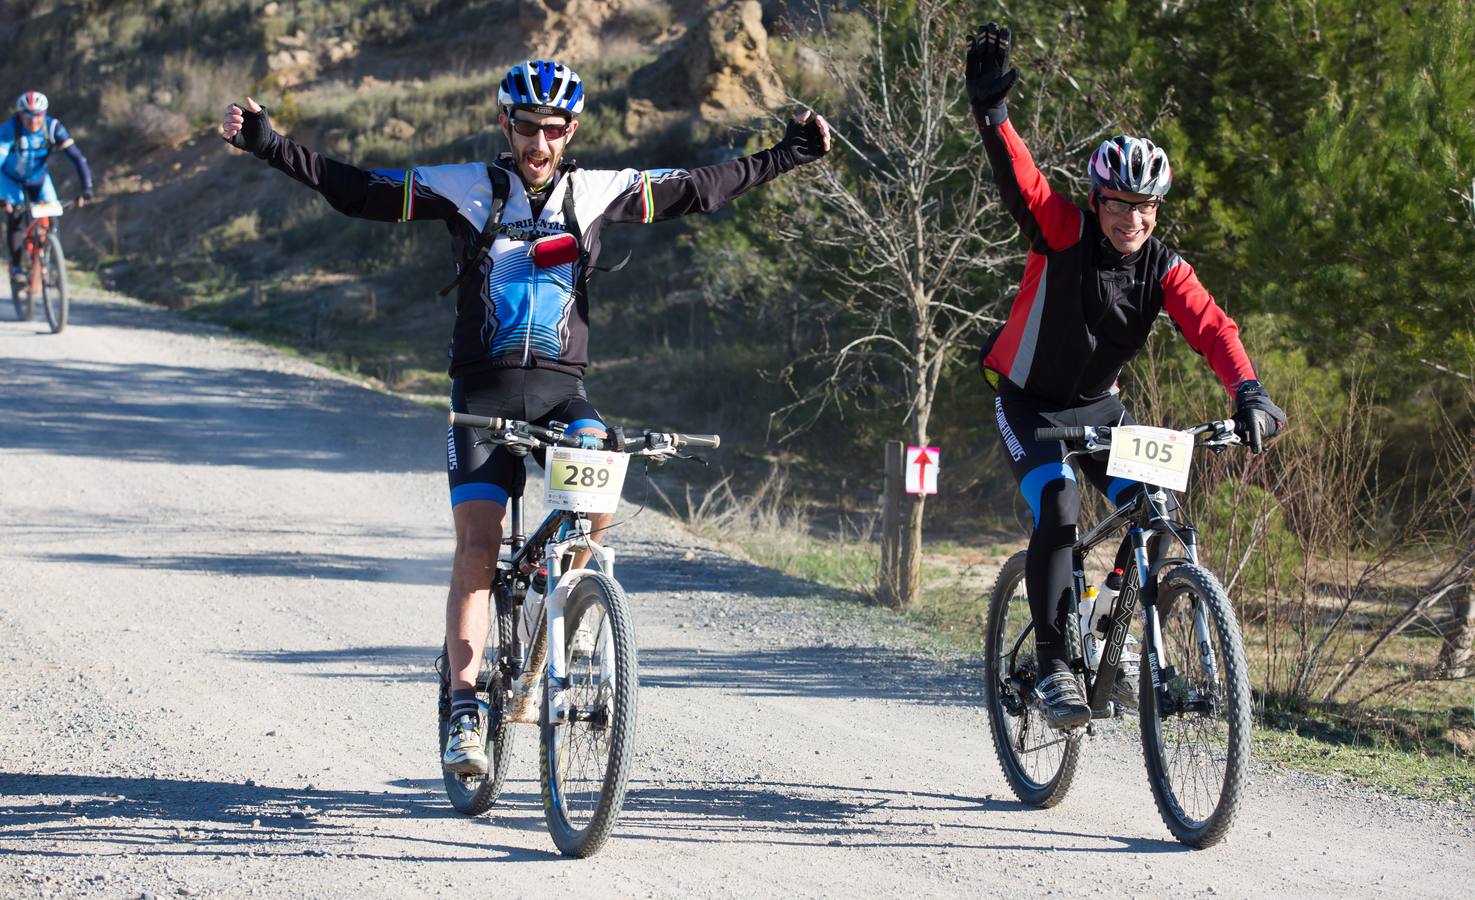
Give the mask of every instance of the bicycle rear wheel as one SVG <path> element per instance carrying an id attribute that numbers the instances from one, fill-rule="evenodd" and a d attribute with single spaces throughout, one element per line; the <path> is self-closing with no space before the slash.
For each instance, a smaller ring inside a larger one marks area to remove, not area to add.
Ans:
<path id="1" fill-rule="evenodd" d="M 1251 695 L 1242 638 L 1226 592 L 1212 573 L 1194 564 L 1175 567 L 1160 582 L 1157 605 L 1161 628 L 1163 658 L 1158 660 L 1160 689 L 1155 689 L 1146 667 L 1140 680 L 1139 716 L 1147 771 L 1154 799 L 1163 821 L 1178 840 L 1193 847 L 1208 847 L 1222 840 L 1232 825 L 1242 794 L 1251 755 Z"/>
<path id="2" fill-rule="evenodd" d="M 64 329 L 67 323 L 69 301 L 65 257 L 62 246 L 55 233 L 48 235 L 46 247 L 42 255 L 43 272 L 41 290 L 44 311 L 52 333 L 58 333 Z"/>
<path id="3" fill-rule="evenodd" d="M 591 857 L 607 840 L 620 813 L 632 764 L 638 683 L 636 642 L 628 602 L 618 582 L 602 574 L 588 574 L 576 585 L 565 607 L 566 723 L 551 722 L 553 688 L 549 688 L 550 701 L 543 704 L 540 755 L 541 781 L 545 815 L 554 843 L 564 855 Z"/>
<path id="4" fill-rule="evenodd" d="M 448 796 L 455 810 L 467 815 L 479 815 L 492 808 L 502 792 L 510 759 L 514 732 L 505 715 L 511 687 L 510 676 L 514 622 L 511 600 L 499 586 L 493 589 L 494 613 L 478 679 L 478 697 L 487 704 L 487 720 L 484 732 L 490 771 L 485 775 L 464 775 L 442 769 L 443 781 Z M 438 707 L 438 753 L 444 750 L 451 709 L 450 685 L 447 659 L 444 650 L 436 663 L 440 675 L 440 689 Z"/>
<path id="5" fill-rule="evenodd" d="M 1064 798 L 1074 777 L 1079 756 L 1081 729 L 1063 732 L 1052 729 L 1029 697 L 1039 677 L 1031 614 L 1024 583 L 1026 553 L 1022 551 L 1009 559 L 1001 570 L 990 599 L 985 640 L 985 696 L 995 752 L 1010 787 L 1021 802 L 1047 808 L 1056 805 Z"/>

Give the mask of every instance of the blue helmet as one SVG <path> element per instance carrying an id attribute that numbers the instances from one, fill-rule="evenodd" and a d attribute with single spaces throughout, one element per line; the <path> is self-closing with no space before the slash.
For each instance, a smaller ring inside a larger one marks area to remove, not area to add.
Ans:
<path id="1" fill-rule="evenodd" d="M 576 117 L 584 106 L 584 94 L 581 80 L 577 74 L 562 64 L 548 60 L 528 60 L 512 67 L 501 82 L 498 93 L 499 104 L 504 108 L 526 108 L 541 114 L 563 113 Z"/>

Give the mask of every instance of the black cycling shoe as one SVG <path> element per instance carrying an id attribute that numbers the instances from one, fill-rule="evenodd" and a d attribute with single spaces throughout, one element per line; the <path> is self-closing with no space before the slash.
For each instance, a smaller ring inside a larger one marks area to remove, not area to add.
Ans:
<path id="1" fill-rule="evenodd" d="M 1090 721 L 1091 713 L 1077 678 L 1071 672 L 1057 672 L 1042 680 L 1036 687 L 1035 692 L 1039 707 L 1048 725 L 1057 730 L 1066 730 L 1078 727 Z"/>

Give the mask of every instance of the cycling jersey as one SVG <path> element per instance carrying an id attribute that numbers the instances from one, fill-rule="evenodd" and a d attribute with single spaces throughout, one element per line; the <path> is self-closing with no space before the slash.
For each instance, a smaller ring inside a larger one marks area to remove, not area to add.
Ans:
<path id="1" fill-rule="evenodd" d="M 529 255 L 529 242 L 499 233 L 475 277 L 464 278 L 458 287 L 456 320 L 449 352 L 452 377 L 506 366 L 545 368 L 581 377 L 588 363 L 588 303 L 585 266 L 592 267 L 598 258 L 601 230 L 606 223 L 651 223 L 695 212 L 710 212 L 741 194 L 793 168 L 796 162 L 788 149 L 772 148 L 747 157 L 693 169 L 613 170 L 574 169 L 560 174 L 539 214 L 535 215 L 515 166 L 507 156 L 492 163 L 507 170 L 511 186 L 501 223 L 539 237 L 566 233 L 564 192 L 572 190 L 576 220 L 583 237 L 584 260 L 536 269 Z M 321 193 L 338 212 L 378 221 L 441 220 L 450 231 L 453 255 L 458 264 L 469 256 L 489 215 L 494 193 L 485 163 L 417 167 L 406 170 L 365 170 L 321 155 L 277 133 L 263 156 L 269 164 Z"/>
<path id="2" fill-rule="evenodd" d="M 1111 393 L 1122 367 L 1142 349 L 1158 314 L 1165 311 L 1193 349 L 1205 357 L 1228 390 L 1256 377 L 1235 325 L 1198 280 L 1191 265 L 1153 236 L 1135 253 L 1122 256 L 1102 233 L 1096 213 L 1078 206 L 1050 187 L 1008 119 L 990 124 L 979 115 L 979 131 L 1004 202 L 1030 243 L 1024 275 L 1006 323 L 989 337 L 981 350 L 980 363 L 992 384 L 1003 378 L 1027 393 L 1064 407 L 1086 405 Z"/>
<path id="3" fill-rule="evenodd" d="M 82 194 L 92 194 L 93 186 L 90 171 L 86 161 L 65 127 L 59 120 L 47 115 L 41 129 L 33 132 L 21 123 L 17 115 L 0 124 L 0 175 L 19 186 L 38 187 L 48 178 L 47 166 L 53 151 L 64 151 L 76 167 L 82 186 Z"/>

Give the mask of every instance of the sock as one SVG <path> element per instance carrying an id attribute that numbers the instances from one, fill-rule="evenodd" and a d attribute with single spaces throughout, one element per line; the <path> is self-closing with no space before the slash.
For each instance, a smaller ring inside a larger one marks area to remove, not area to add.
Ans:
<path id="1" fill-rule="evenodd" d="M 451 707 L 450 720 L 453 724 L 460 716 L 467 715 L 480 716 L 480 705 L 474 689 L 456 689 L 451 692 Z"/>

